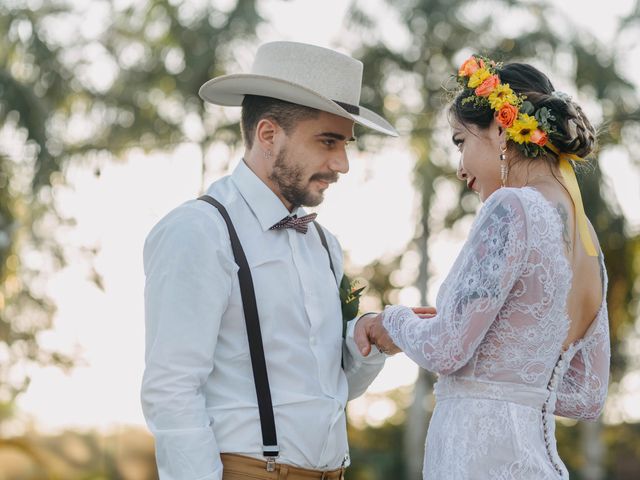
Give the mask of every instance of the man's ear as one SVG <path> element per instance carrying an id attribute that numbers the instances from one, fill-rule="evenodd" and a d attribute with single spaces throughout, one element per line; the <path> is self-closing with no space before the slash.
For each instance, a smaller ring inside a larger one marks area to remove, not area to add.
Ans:
<path id="1" fill-rule="evenodd" d="M 264 152 L 273 150 L 276 134 L 280 128 L 276 122 L 269 118 L 262 118 L 256 126 L 254 143 L 257 143 Z"/>

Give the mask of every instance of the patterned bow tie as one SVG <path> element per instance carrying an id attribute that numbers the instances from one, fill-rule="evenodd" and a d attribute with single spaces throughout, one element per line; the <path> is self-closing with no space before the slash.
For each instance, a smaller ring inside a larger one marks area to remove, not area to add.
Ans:
<path id="1" fill-rule="evenodd" d="M 300 233 L 306 234 L 308 230 L 308 224 L 312 222 L 317 217 L 317 213 L 312 213 L 298 218 L 296 215 L 292 216 L 288 216 L 284 218 L 271 227 L 270 226 L 270 230 L 277 230 L 285 228 L 293 228 Z"/>

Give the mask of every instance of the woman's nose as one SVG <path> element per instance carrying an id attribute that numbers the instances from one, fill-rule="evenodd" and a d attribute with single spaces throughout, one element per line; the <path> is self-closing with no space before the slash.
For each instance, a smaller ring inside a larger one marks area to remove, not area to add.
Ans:
<path id="1" fill-rule="evenodd" d="M 464 170 L 464 168 L 461 161 L 460 160 L 457 170 L 457 177 L 458 179 L 463 181 L 467 178 L 467 174 Z"/>

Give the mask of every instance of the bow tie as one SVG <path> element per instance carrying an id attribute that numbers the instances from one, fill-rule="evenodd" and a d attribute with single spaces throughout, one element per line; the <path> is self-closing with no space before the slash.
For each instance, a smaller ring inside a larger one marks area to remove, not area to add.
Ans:
<path id="1" fill-rule="evenodd" d="M 298 218 L 296 215 L 292 216 L 287 216 L 285 217 L 270 228 L 269 230 L 277 230 L 285 228 L 294 228 L 297 232 L 301 233 L 306 234 L 308 230 L 308 224 L 312 222 L 317 216 L 317 213 L 312 213 Z"/>

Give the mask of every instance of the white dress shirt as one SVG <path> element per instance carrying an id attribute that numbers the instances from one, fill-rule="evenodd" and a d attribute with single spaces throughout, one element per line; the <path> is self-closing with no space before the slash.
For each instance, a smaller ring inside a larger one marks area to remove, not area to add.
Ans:
<path id="1" fill-rule="evenodd" d="M 151 231 L 144 246 L 146 346 L 146 365 L 142 386 L 142 407 L 149 427 L 155 437 L 158 468 L 161 480 L 222 479 L 221 452 L 235 453 L 262 458 L 262 438 L 236 266 L 226 225 L 218 210 L 204 201 L 190 200 L 169 213 Z M 214 182 L 207 192 L 225 206 L 235 226 L 249 264 L 254 283 L 280 450 L 279 462 L 306 468 L 326 470 L 340 467 L 348 456 L 345 411 L 346 401 L 362 394 L 384 365 L 384 355 L 375 350 L 367 358 L 362 357 L 353 340 L 354 319 L 348 325 L 346 342 L 342 338 L 341 307 L 336 285 L 343 273 L 342 254 L 338 241 L 325 230 L 337 278 L 330 271 L 328 255 L 314 226 L 304 235 L 292 229 L 268 230 L 274 224 L 290 213 L 279 199 L 242 161 L 231 175 Z M 306 214 L 302 208 L 297 208 L 298 217 Z M 345 366 L 341 369 L 343 351 Z"/>

